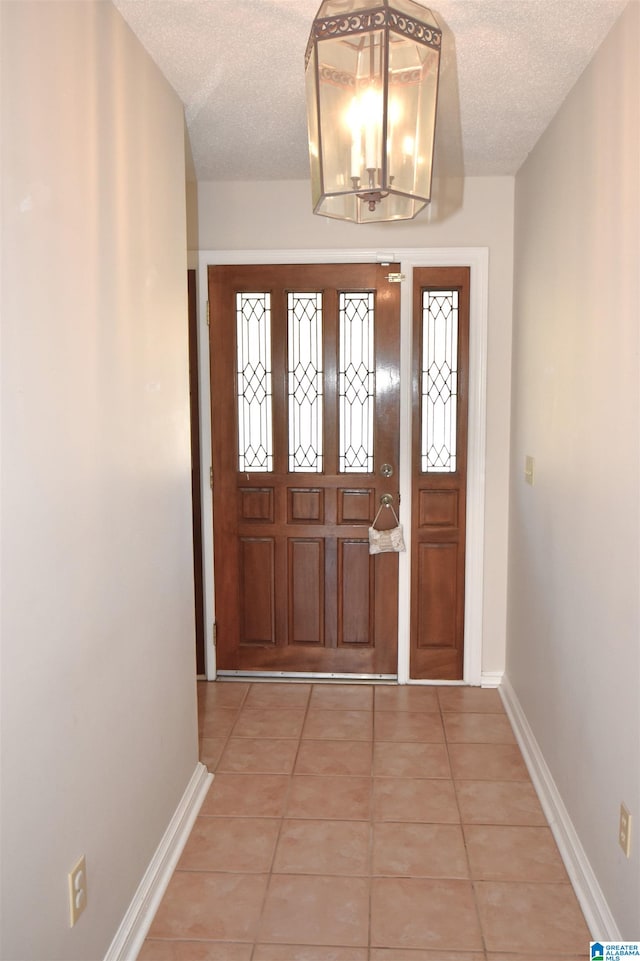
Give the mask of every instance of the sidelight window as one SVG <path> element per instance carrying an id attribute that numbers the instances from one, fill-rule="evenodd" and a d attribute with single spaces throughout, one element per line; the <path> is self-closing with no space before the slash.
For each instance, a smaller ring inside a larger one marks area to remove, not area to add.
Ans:
<path id="1" fill-rule="evenodd" d="M 457 456 L 458 359 L 458 290 L 423 290 L 422 297 L 421 427 L 421 472 L 455 472 Z"/>

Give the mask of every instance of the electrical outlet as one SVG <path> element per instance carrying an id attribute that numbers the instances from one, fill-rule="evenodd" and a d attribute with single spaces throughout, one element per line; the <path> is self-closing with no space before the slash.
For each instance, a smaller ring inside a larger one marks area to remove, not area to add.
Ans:
<path id="1" fill-rule="evenodd" d="M 69 890 L 70 920 L 70 926 L 73 927 L 76 923 L 80 915 L 85 909 L 87 902 L 87 889 L 85 856 L 83 855 L 74 866 L 68 876 Z"/>
<path id="2" fill-rule="evenodd" d="M 626 857 L 630 858 L 631 832 L 631 814 L 622 803 L 620 808 L 620 816 L 618 841 Z"/>

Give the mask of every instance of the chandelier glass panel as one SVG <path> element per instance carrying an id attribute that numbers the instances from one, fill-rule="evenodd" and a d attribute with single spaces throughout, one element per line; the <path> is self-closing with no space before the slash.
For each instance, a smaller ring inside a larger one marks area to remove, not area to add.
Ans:
<path id="1" fill-rule="evenodd" d="M 430 201 L 440 55 L 442 33 L 430 11 L 412 0 L 323 0 L 312 26 L 306 54 L 306 87 L 313 211 L 321 215 L 360 223 L 412 219 Z"/>

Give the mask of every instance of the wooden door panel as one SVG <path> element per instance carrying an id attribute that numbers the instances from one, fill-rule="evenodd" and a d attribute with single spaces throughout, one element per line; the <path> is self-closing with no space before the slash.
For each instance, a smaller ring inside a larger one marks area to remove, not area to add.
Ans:
<path id="1" fill-rule="evenodd" d="M 372 560 L 368 550 L 368 541 L 339 539 L 338 544 L 338 582 L 341 586 L 338 626 L 338 642 L 341 647 L 349 647 L 354 645 L 373 647 L 374 643 L 373 621 L 374 615 L 373 604 Z"/>
<path id="2" fill-rule="evenodd" d="M 275 577 L 274 542 L 272 538 L 240 538 L 240 580 L 241 588 L 240 603 L 243 637 L 248 645 L 264 644 L 274 645 L 275 641 L 274 615 Z"/>
<path id="3" fill-rule="evenodd" d="M 375 515 L 376 510 L 375 503 L 375 490 L 371 488 L 357 489 L 338 489 L 338 524 L 359 524 L 368 523 L 369 518 Z"/>
<path id="4" fill-rule="evenodd" d="M 289 574 L 288 598 L 289 604 L 289 629 L 288 634 L 291 644 L 313 644 L 317 646 L 324 645 L 324 538 L 304 539 L 290 538 L 288 544 Z"/>
<path id="5" fill-rule="evenodd" d="M 273 488 L 239 488 L 239 508 L 242 521 L 251 522 L 250 521 L 272 523 L 274 519 L 274 505 Z"/>
<path id="6" fill-rule="evenodd" d="M 421 490 L 419 494 L 419 503 L 418 507 L 419 515 L 418 523 L 420 528 L 457 528 L 459 523 L 459 495 L 457 490 Z"/>
<path id="7" fill-rule="evenodd" d="M 215 578 L 218 668 L 222 670 L 394 674 L 397 662 L 397 556 L 369 557 L 367 529 L 385 492 L 397 498 L 399 438 L 399 288 L 385 277 L 398 266 L 363 265 L 237 266 L 209 268 Z M 348 380 L 350 396 L 362 389 L 357 361 L 345 362 L 341 350 L 347 336 L 357 343 L 374 314 L 373 369 L 364 382 L 375 380 L 373 404 L 373 462 L 353 470 L 342 462 L 339 447 L 348 428 L 358 431 L 341 412 L 347 387 L 339 397 L 339 384 Z M 322 413 L 316 446 L 306 467 L 306 440 L 298 444 L 296 432 L 303 404 L 313 405 L 321 395 Z M 323 338 L 321 347 L 309 361 L 297 332 L 308 321 L 307 304 L 321 299 Z M 249 455 L 240 454 L 239 437 L 256 426 L 246 407 L 255 391 L 260 394 L 260 419 L 272 427 L 266 442 L 249 443 Z M 254 359 L 256 337 L 268 340 L 269 362 Z M 242 371 L 236 368 L 239 337 L 250 357 Z M 395 473 L 391 483 L 378 472 L 383 463 L 392 463 Z M 265 364 L 270 367 L 270 387 L 262 389 L 267 381 Z M 300 387 L 302 400 L 289 395 Z"/>
<path id="8" fill-rule="evenodd" d="M 324 491 L 319 488 L 300 489 L 296 488 L 289 488 L 288 493 L 289 497 L 288 506 L 288 523 L 293 524 L 322 524 L 324 520 Z"/>
<path id="9" fill-rule="evenodd" d="M 458 626 L 456 621 L 458 585 L 457 580 L 457 565 L 458 547 L 457 543 L 420 543 L 418 555 L 418 579 L 421 586 L 419 598 L 417 636 L 417 647 L 421 650 L 432 648 L 450 648 L 455 647 Z"/>

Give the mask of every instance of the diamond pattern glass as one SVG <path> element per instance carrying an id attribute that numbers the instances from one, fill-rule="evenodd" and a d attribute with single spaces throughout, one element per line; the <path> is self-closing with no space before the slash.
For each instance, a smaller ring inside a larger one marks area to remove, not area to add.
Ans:
<path id="1" fill-rule="evenodd" d="M 271 367 L 271 306 L 269 293 L 243 293 L 236 293 L 238 410 L 238 471 L 243 472 L 265 472 L 273 470 L 273 441 Z"/>
<path id="2" fill-rule="evenodd" d="M 374 292 L 364 292 L 341 292 L 339 302 L 339 327 L 340 333 L 339 356 L 339 472 L 344 473 L 373 473 L 374 452 L 373 437 L 375 385 L 374 348 Z"/>
<path id="3" fill-rule="evenodd" d="M 423 290 L 421 397 L 421 472 L 455 472 L 457 455 L 457 403 L 458 307 L 458 290 Z"/>
<path id="4" fill-rule="evenodd" d="M 323 466 L 322 436 L 323 430 L 322 293 L 298 293 L 288 292 L 288 388 L 289 410 L 288 439 L 289 472 L 322 472 Z"/>

